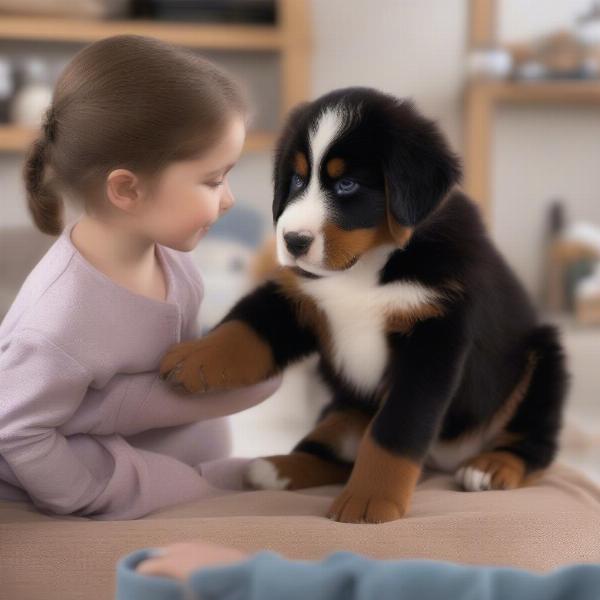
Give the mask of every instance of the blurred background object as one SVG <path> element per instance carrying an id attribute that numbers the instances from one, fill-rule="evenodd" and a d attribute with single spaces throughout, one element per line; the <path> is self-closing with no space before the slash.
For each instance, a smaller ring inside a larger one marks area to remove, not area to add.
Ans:
<path id="1" fill-rule="evenodd" d="M 424 113 L 438 120 L 455 148 L 464 158 L 464 188 L 479 205 L 494 239 L 546 317 L 561 324 L 573 375 L 563 458 L 574 461 L 600 480 L 600 170 L 597 164 L 600 122 L 600 3 L 589 0 L 555 0 L 546 3 L 516 0 L 309 0 L 0 0 L 0 319 L 26 275 L 53 239 L 34 232 L 26 211 L 20 174 L 23 152 L 32 139 L 54 82 L 72 55 L 86 43 L 123 32 L 153 36 L 194 49 L 222 65 L 247 85 L 256 110 L 243 156 L 229 177 L 238 204 L 192 254 L 204 274 L 206 294 L 200 322 L 205 329 L 217 322 L 239 295 L 273 267 L 263 247 L 271 231 L 271 165 L 274 141 L 284 115 L 293 105 L 338 87 L 363 84 L 414 100 Z M 233 418 L 237 453 L 249 455 L 285 451 L 306 431 L 325 398 L 314 372 L 314 360 L 287 373 L 282 389 L 264 404 Z"/>

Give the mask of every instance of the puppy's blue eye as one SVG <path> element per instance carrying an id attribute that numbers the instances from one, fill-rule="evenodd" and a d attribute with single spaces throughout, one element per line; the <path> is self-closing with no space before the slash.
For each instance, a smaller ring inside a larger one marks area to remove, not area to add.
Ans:
<path id="1" fill-rule="evenodd" d="M 359 189 L 359 184 L 351 179 L 344 178 L 337 181 L 334 186 L 334 190 L 337 195 L 349 195 L 354 193 Z"/>
<path id="2" fill-rule="evenodd" d="M 290 188 L 290 192 L 297 190 L 303 187 L 304 183 L 304 181 L 301 176 L 296 173 L 294 173 L 291 180 Z"/>

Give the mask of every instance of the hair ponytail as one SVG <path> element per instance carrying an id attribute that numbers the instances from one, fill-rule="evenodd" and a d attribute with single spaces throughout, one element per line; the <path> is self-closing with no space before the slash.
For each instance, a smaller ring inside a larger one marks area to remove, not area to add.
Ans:
<path id="1" fill-rule="evenodd" d="M 47 181 L 46 174 L 47 158 L 49 142 L 45 134 L 34 141 L 30 149 L 23 168 L 23 174 L 27 198 L 27 206 L 37 228 L 44 233 L 52 235 L 59 235 L 63 227 L 63 203 L 61 197 L 55 193 L 51 186 Z"/>

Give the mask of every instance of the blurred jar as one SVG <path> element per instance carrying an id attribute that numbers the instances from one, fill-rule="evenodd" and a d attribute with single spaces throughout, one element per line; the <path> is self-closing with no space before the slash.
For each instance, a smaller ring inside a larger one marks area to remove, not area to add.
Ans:
<path id="1" fill-rule="evenodd" d="M 468 56 L 467 63 L 467 68 L 469 77 L 483 79 L 505 79 L 510 75 L 512 67 L 512 57 L 508 51 L 500 48 L 479 48 L 471 51 Z"/>
<path id="2" fill-rule="evenodd" d="M 12 100 L 15 90 L 15 85 L 13 67 L 11 61 L 6 57 L 0 57 L 0 123 L 6 123 L 10 121 L 10 109 Z"/>
<path id="3" fill-rule="evenodd" d="M 50 105 L 52 98 L 52 85 L 48 82 L 47 65 L 39 58 L 30 58 L 24 63 L 22 78 L 22 84 L 13 99 L 11 110 L 11 120 L 15 123 L 26 127 L 39 128 L 41 124 L 43 115 Z"/>

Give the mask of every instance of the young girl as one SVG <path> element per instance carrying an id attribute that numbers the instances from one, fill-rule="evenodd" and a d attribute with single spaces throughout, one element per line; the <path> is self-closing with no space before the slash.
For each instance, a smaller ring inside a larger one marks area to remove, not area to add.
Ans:
<path id="1" fill-rule="evenodd" d="M 31 500 L 40 510 L 106 519 L 133 519 L 163 507 L 219 493 L 218 487 L 240 487 L 241 464 L 223 458 L 231 450 L 226 416 L 249 407 L 268 397 L 279 383 L 276 379 L 244 390 L 191 397 L 179 396 L 160 381 L 157 370 L 161 357 L 172 344 L 197 337 L 196 318 L 203 291 L 201 279 L 186 252 L 192 250 L 213 223 L 234 204 L 226 176 L 239 157 L 245 137 L 246 107 L 238 86 L 212 64 L 188 52 L 146 37 L 118 36 L 92 44 L 80 51 L 59 78 L 41 136 L 33 145 L 24 170 L 29 209 L 36 225 L 45 233 L 62 234 L 27 279 L 0 327 L 0 499 Z M 62 231 L 63 196 L 79 202 L 85 211 L 78 221 Z"/>

